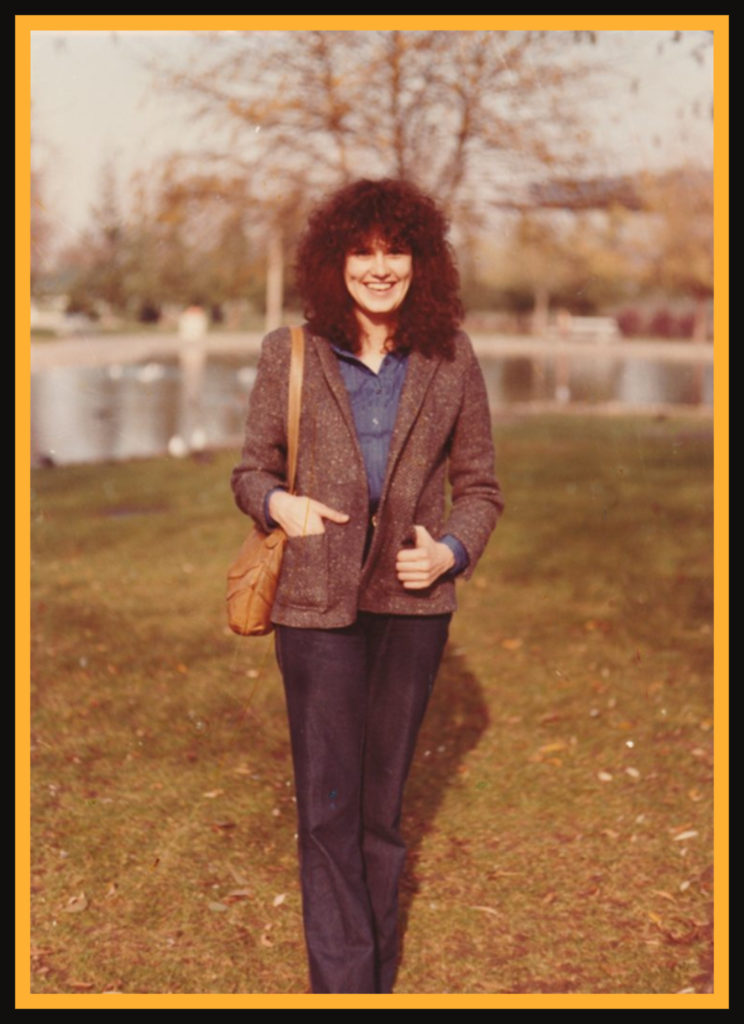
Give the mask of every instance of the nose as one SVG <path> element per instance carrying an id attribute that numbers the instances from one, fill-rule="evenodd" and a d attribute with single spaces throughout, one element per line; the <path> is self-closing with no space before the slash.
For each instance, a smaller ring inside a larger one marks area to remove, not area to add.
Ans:
<path id="1" fill-rule="evenodd" d="M 387 253 L 382 249 L 378 249 L 375 250 L 372 270 L 375 275 L 383 277 L 387 276 L 389 270 L 387 260 Z"/>

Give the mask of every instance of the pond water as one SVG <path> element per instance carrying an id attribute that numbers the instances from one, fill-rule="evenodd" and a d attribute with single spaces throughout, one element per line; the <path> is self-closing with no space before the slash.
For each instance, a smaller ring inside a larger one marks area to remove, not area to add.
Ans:
<path id="1" fill-rule="evenodd" d="M 183 455 L 189 450 L 239 445 L 248 398 L 255 376 L 255 357 L 209 356 L 204 363 L 190 364 L 174 360 L 89 367 L 54 367 L 31 374 L 31 456 L 33 465 L 94 462 L 164 454 Z M 538 360 L 528 357 L 480 358 L 494 411 L 521 403 L 544 402 L 604 404 L 619 403 L 631 409 L 664 405 L 713 406 L 713 366 L 632 359 L 594 358 L 589 355 L 568 360 Z"/>

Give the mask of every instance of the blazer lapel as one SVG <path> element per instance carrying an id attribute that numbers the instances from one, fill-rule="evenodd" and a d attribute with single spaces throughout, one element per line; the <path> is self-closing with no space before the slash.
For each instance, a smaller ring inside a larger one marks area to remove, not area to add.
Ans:
<path id="1" fill-rule="evenodd" d="M 341 412 L 360 460 L 363 465 L 363 460 L 347 390 L 338 366 L 338 359 L 330 345 L 324 338 L 312 337 L 326 381 Z"/>
<path id="2" fill-rule="evenodd" d="M 409 357 L 409 361 L 389 450 L 385 483 L 383 489 L 383 500 L 387 490 L 389 480 L 417 417 L 430 383 L 440 363 L 439 357 L 426 358 L 417 351 L 412 351 Z"/>

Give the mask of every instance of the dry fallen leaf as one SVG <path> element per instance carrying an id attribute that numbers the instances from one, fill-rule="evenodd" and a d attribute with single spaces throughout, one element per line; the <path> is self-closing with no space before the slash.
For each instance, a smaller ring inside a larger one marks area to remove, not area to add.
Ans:
<path id="1" fill-rule="evenodd" d="M 674 836 L 674 841 L 682 841 L 691 838 L 696 837 L 699 833 L 695 830 L 686 830 Z"/>
<path id="2" fill-rule="evenodd" d="M 238 889 L 232 890 L 224 897 L 225 902 L 228 903 L 236 902 L 242 899 L 246 899 L 251 898 L 253 894 L 251 890 L 247 888 L 242 888 Z"/>
<path id="3" fill-rule="evenodd" d="M 81 893 L 70 898 L 64 908 L 64 912 L 73 913 L 84 911 L 88 905 L 87 899 L 84 893 Z"/>
<path id="4" fill-rule="evenodd" d="M 566 749 L 567 745 L 566 741 L 556 741 L 541 746 L 537 752 L 541 754 L 549 753 Z"/>
<path id="5" fill-rule="evenodd" d="M 584 899 L 598 895 L 600 892 L 600 887 L 596 885 L 579 892 L 579 896 Z"/>
<path id="6" fill-rule="evenodd" d="M 273 901 L 273 906 L 275 907 L 279 906 L 284 902 L 286 898 L 286 894 L 283 893 L 276 896 Z"/>
<path id="7" fill-rule="evenodd" d="M 669 893 L 665 891 L 661 890 L 652 890 L 653 893 L 663 898 L 674 902 L 674 897 Z"/>
<path id="8" fill-rule="evenodd" d="M 523 644 L 523 640 L 520 638 L 509 638 L 502 640 L 501 645 L 504 649 L 509 650 L 516 650 L 520 648 Z"/>
<path id="9" fill-rule="evenodd" d="M 31 958 L 47 956 L 51 954 L 55 951 L 53 947 L 38 947 L 32 941 L 30 952 Z"/>
<path id="10" fill-rule="evenodd" d="M 699 940 L 702 936 L 706 934 L 707 929 L 698 925 L 694 922 L 688 922 L 688 926 L 685 931 L 673 932 L 668 929 L 663 930 L 664 938 L 670 943 L 674 945 L 690 945 Z"/>
<path id="11" fill-rule="evenodd" d="M 496 916 L 502 916 L 500 912 L 491 907 L 478 905 L 473 905 L 471 909 L 480 911 Z"/>
<path id="12" fill-rule="evenodd" d="M 241 872 L 232 865 L 228 863 L 228 870 L 239 887 L 244 887 L 248 885 L 248 878 Z"/>

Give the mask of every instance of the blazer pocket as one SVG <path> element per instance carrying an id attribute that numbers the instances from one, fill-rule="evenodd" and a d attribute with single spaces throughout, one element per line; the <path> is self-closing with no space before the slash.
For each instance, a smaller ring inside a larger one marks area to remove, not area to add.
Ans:
<path id="1" fill-rule="evenodd" d="M 309 608 L 324 610 L 328 603 L 328 539 L 326 533 L 287 538 L 276 602 L 283 606 Z"/>

